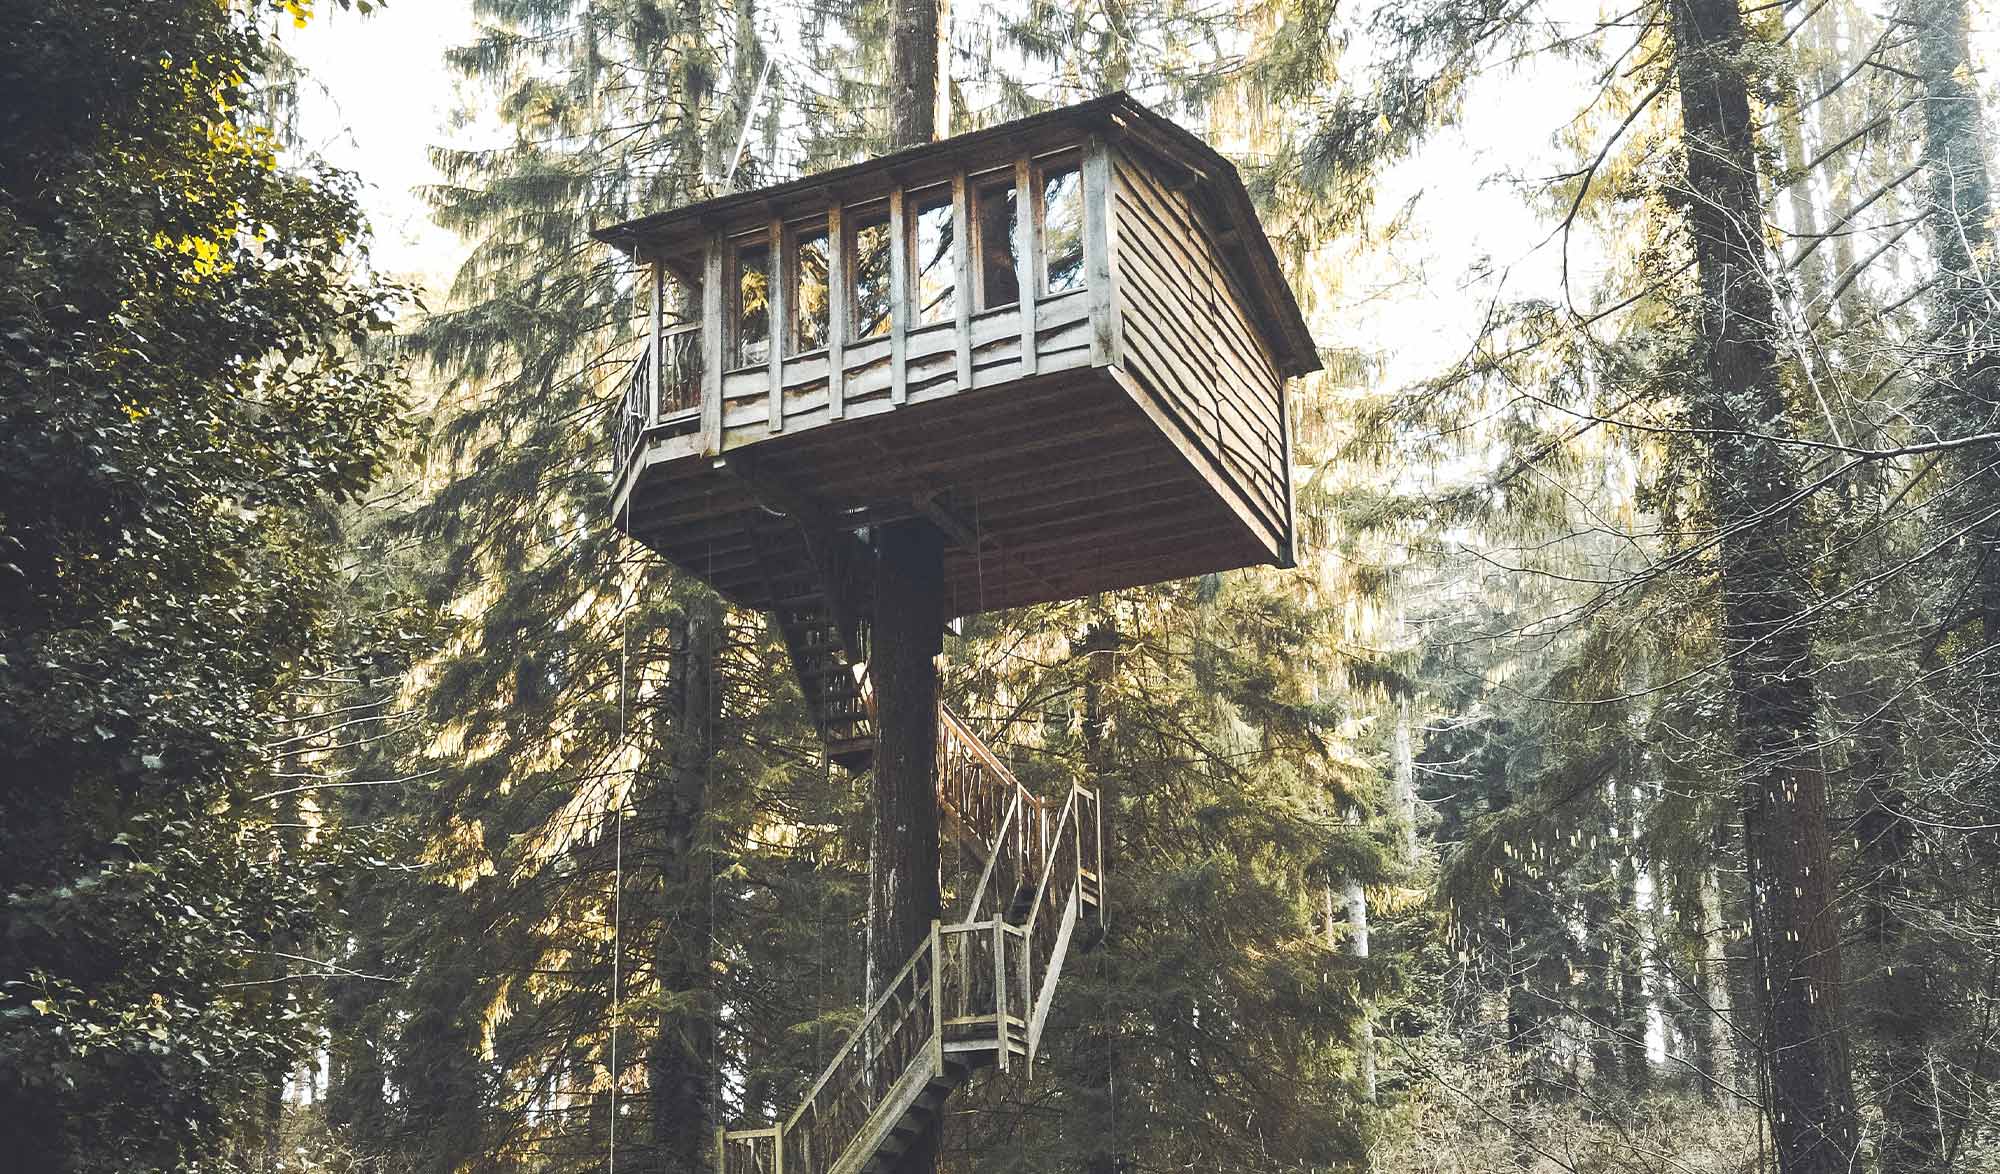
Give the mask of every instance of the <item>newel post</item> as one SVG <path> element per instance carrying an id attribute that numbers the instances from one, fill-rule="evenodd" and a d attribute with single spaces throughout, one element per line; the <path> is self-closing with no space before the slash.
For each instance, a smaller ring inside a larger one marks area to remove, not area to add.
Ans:
<path id="1" fill-rule="evenodd" d="M 931 991 L 933 1036 L 932 1045 L 934 1070 L 941 1075 L 944 1071 L 943 1050 L 943 979 L 944 971 L 941 946 L 941 922 L 934 918 L 930 923 Z"/>

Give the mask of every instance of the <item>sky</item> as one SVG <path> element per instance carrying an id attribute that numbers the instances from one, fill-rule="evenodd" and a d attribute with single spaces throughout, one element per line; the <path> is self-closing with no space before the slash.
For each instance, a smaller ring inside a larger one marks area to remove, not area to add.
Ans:
<path id="1" fill-rule="evenodd" d="M 443 285 L 465 252 L 454 234 L 434 224 L 418 189 L 439 179 L 427 156 L 433 144 L 475 142 L 476 132 L 452 128 L 457 79 L 441 59 L 445 48 L 468 41 L 474 27 L 470 0 L 393 0 L 367 16 L 326 4 L 317 5 L 305 29 L 281 29 L 283 40 L 312 78 L 301 94 L 300 128 L 306 146 L 334 164 L 361 176 L 364 202 L 374 226 L 373 264 L 396 276 L 422 277 L 435 288 Z"/>

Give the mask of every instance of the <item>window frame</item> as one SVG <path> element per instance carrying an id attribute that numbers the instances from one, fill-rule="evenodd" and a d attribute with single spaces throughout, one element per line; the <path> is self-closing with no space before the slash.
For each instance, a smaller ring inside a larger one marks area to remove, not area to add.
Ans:
<path id="1" fill-rule="evenodd" d="M 967 231 L 967 246 L 970 259 L 970 281 L 973 286 L 971 305 L 974 314 L 1017 308 L 1022 304 L 1023 251 L 1022 247 L 1024 204 L 1019 182 L 1019 171 L 1014 163 L 966 175 L 967 211 L 971 223 Z M 986 222 L 983 213 L 985 192 L 1003 187 L 1013 192 L 1013 218 L 1009 233 L 1008 251 L 1013 260 L 1016 287 L 1013 299 L 997 303 L 990 301 L 986 283 L 987 267 L 984 259 L 986 246 Z"/>
<path id="2" fill-rule="evenodd" d="M 1084 152 L 1080 146 L 1070 146 L 1032 158 L 1030 162 L 1032 213 L 1035 217 L 1036 245 L 1032 266 L 1036 292 L 1039 299 L 1064 297 L 1090 288 L 1087 233 L 1088 214 L 1083 179 Z M 1072 288 L 1058 291 L 1050 289 L 1048 267 L 1050 248 L 1046 201 L 1047 180 L 1050 172 L 1074 171 L 1076 178 L 1077 192 L 1079 262 L 1077 284 Z"/>
<path id="3" fill-rule="evenodd" d="M 905 329 L 906 333 L 956 322 L 958 315 L 958 298 L 964 295 L 954 254 L 958 238 L 954 234 L 952 246 L 939 260 L 949 277 L 952 293 L 948 312 L 933 320 L 926 320 L 923 298 L 924 272 L 918 252 L 926 201 L 936 198 L 947 213 L 947 223 L 955 234 L 964 231 L 958 223 L 958 211 L 951 180 L 947 178 L 941 181 L 903 189 L 903 205 L 905 209 L 904 255 L 907 260 L 908 288 L 905 292 L 909 317 Z"/>
<path id="4" fill-rule="evenodd" d="M 769 228 L 751 232 L 743 232 L 726 237 L 725 291 L 723 334 L 725 363 L 722 372 L 723 376 L 768 367 L 774 355 L 783 349 L 779 339 L 779 327 L 772 312 L 772 282 L 781 279 L 782 247 L 774 247 Z M 765 253 L 766 304 L 764 309 L 767 345 L 772 349 L 760 360 L 745 360 L 743 353 L 742 327 L 744 318 L 742 257 L 745 250 L 762 249 Z"/>
<path id="5" fill-rule="evenodd" d="M 844 295 L 847 299 L 847 337 L 842 340 L 844 346 L 853 346 L 893 337 L 898 325 L 895 302 L 893 277 L 895 240 L 895 219 L 892 213 L 889 199 L 886 195 L 881 198 L 843 206 L 841 232 L 846 274 Z M 883 312 L 881 330 L 873 333 L 862 333 L 865 325 L 861 294 L 862 269 L 859 241 L 862 229 L 879 226 L 883 236 Z"/>
<path id="6" fill-rule="evenodd" d="M 834 269 L 832 251 L 840 245 L 831 229 L 830 214 L 823 212 L 817 215 L 784 222 L 781 237 L 782 272 L 785 285 L 786 320 L 779 352 L 785 362 L 827 354 L 832 350 L 834 325 L 832 277 Z M 803 306 L 802 291 L 801 240 L 816 236 L 825 241 L 827 263 L 825 278 L 827 284 L 823 337 L 818 346 L 799 350 L 799 328 Z"/>

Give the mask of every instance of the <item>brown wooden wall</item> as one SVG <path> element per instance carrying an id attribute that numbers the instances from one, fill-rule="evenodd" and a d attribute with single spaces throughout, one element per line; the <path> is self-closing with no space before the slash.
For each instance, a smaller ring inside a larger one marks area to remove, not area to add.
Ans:
<path id="1" fill-rule="evenodd" d="M 1222 264 L 1204 216 L 1187 194 L 1161 183 L 1161 172 L 1121 149 L 1113 152 L 1115 292 L 1123 367 L 1181 427 L 1185 436 L 1238 491 L 1278 553 L 1289 555 L 1290 493 L 1282 375 L 1244 309 L 1249 303 Z"/>

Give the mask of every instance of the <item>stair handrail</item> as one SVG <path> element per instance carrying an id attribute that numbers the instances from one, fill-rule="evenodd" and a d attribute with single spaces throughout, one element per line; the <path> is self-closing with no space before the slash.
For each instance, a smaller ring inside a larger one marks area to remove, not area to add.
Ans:
<path id="1" fill-rule="evenodd" d="M 923 998 L 936 999 L 937 949 L 937 936 L 934 932 L 911 956 L 885 985 L 880 993 L 802 1099 L 799 1105 L 781 1126 L 784 1133 L 790 1134 L 852 1051 L 869 1041 L 872 1027 L 892 998 L 899 993 L 905 980 L 911 978 L 919 963 L 928 957 L 932 960 L 932 981 L 926 984 L 913 984 L 912 993 L 921 1005 Z"/>
<path id="2" fill-rule="evenodd" d="M 1027 1042 L 1030 1065 L 1038 1053 L 1043 1014 L 1060 972 L 1054 961 L 1067 947 L 1066 935 L 1073 927 L 1073 917 L 1080 916 L 1085 859 L 1101 860 L 1101 831 L 1095 818 L 1085 822 L 1080 809 L 1083 804 L 1096 805 L 1097 793 L 1091 789 L 1073 784 L 1046 844 L 1044 865 L 1027 921 L 1023 925 L 1026 942 L 1023 952 L 1021 986 L 1031 997 Z M 1065 923 L 1050 930 L 1044 917 L 1061 917 Z M 1051 901 L 1051 889 L 1059 883 L 1066 887 Z M 1087 834 L 1091 842 L 1087 852 L 1085 846 Z"/>
<path id="3" fill-rule="evenodd" d="M 1096 791 L 1073 784 L 1051 829 L 1048 804 L 1028 790 L 952 712 L 939 705 L 938 799 L 963 829 L 981 837 L 988 855 L 965 919 L 952 924 L 932 923 L 930 935 L 883 987 L 790 1115 L 777 1125 L 760 1129 L 718 1131 L 719 1159 L 726 1174 L 742 1168 L 765 1170 L 760 1154 L 768 1151 L 776 1174 L 826 1174 L 864 1134 L 887 1096 L 922 1062 L 943 1068 L 948 979 L 959 972 L 961 1004 L 972 994 L 973 966 L 986 967 L 970 952 L 980 940 L 990 941 L 994 1041 L 1005 1069 L 1011 1019 L 1018 1020 L 1031 1067 L 1063 955 L 1081 909 L 1086 872 L 1101 885 L 1101 830 Z M 1021 866 L 1021 876 L 1038 865 L 1028 917 L 1020 927 L 1006 923 L 1005 909 L 983 919 L 979 912 L 1005 854 Z M 954 742 L 970 752 L 987 791 L 1005 791 L 1005 809 L 986 840 L 977 814 L 1001 805 L 955 802 L 947 787 L 965 782 L 946 775 Z M 842 1112 L 837 1102 L 816 1113 L 822 1093 L 859 1051 L 865 1065 L 838 1092 L 857 1086 L 866 1092 L 865 1104 Z M 894 1032 L 913 1025 L 922 1038 L 903 1043 L 894 1072 L 872 1072 L 870 1066 L 891 1050 Z M 899 996 L 903 999 L 895 1023 L 881 1023 Z M 950 966 L 942 942 L 947 938 L 957 952 Z M 1063 918 L 1051 932 L 1044 916 Z M 930 963 L 927 976 L 919 973 L 926 957 Z M 844 1136 L 820 1136 L 829 1128 Z"/>
<path id="4" fill-rule="evenodd" d="M 1040 797 L 1028 790 L 955 713 L 941 703 L 939 707 L 937 781 L 939 807 L 962 827 L 976 834 L 987 857 L 964 919 L 977 920 L 986 896 L 999 867 L 1003 851 L 1013 856 L 1015 873 L 1024 880 L 1035 873 L 1044 853 L 1048 806 Z M 980 806 L 955 793 L 960 788 L 961 774 L 953 769 L 953 749 L 961 749 L 989 781 L 988 790 L 1003 795 L 993 806 L 1005 808 L 1005 813 L 991 829 L 980 826 Z"/>

